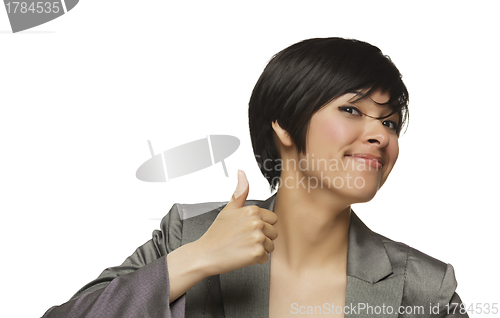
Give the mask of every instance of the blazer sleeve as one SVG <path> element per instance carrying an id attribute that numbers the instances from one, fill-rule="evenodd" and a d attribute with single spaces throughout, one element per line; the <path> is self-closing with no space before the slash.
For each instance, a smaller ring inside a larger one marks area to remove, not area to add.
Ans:
<path id="1" fill-rule="evenodd" d="M 400 311 L 400 317 L 411 318 L 435 317 L 446 318 L 467 318 L 469 314 L 465 311 L 461 300 L 456 291 L 457 283 L 453 266 L 440 261 L 429 256 L 413 248 L 408 248 L 407 261 L 405 265 L 405 280 L 403 296 Z"/>
<path id="2" fill-rule="evenodd" d="M 109 318 L 163 317 L 184 318 L 185 294 L 171 304 L 169 300 L 169 282 L 166 255 L 181 245 L 182 233 L 182 221 L 179 214 L 180 206 L 175 204 L 161 222 L 161 229 L 153 232 L 152 239 L 141 246 L 119 266 L 108 268 L 102 272 L 100 276 L 83 287 L 67 302 L 61 305 L 50 308 L 42 318 L 84 317 Z"/>
<path id="3" fill-rule="evenodd" d="M 451 318 L 469 318 L 468 314 L 458 294 L 455 292 L 457 285 L 453 267 L 451 264 L 447 264 L 447 268 L 443 280 L 441 284 L 440 293 L 444 297 L 443 302 L 445 305 L 440 308 L 440 317 Z"/>

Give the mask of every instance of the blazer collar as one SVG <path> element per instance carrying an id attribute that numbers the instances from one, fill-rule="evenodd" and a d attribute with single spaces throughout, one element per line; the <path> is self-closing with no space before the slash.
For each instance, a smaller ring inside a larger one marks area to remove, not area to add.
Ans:
<path id="1" fill-rule="evenodd" d="M 358 278 L 366 282 L 375 283 L 388 276 L 393 272 L 391 263 L 383 242 L 382 243 L 381 237 L 369 229 L 358 217 L 351 209 L 351 214 L 349 230 L 347 266 L 347 275 Z"/>
<path id="2" fill-rule="evenodd" d="M 356 301 L 358 288 L 368 288 L 390 275 L 393 271 L 389 257 L 380 236 L 372 231 L 359 219 L 351 209 L 351 217 L 349 229 L 349 234 L 347 264 L 347 288 L 346 303 Z M 258 264 L 220 275 L 220 279 L 225 313 L 226 317 L 268 317 L 270 277 L 270 262 L 263 264 Z M 265 201 L 254 202 L 250 201 L 246 204 L 253 204 L 274 212 L 276 193 Z M 364 287 L 360 284 L 369 284 Z"/>

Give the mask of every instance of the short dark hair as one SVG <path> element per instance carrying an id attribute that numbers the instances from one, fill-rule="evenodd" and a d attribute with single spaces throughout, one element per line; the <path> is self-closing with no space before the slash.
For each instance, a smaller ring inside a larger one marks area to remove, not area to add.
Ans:
<path id="1" fill-rule="evenodd" d="M 269 182 L 271 190 L 275 189 L 279 182 L 280 172 L 276 169 L 280 155 L 274 140 L 274 133 L 272 122 L 277 121 L 281 127 L 289 133 L 299 152 L 306 153 L 306 135 L 309 122 L 313 114 L 334 99 L 348 93 L 355 93 L 359 95 L 361 91 L 366 90 L 359 96 L 359 100 L 377 90 L 390 94 L 390 99 L 387 104 L 399 115 L 398 136 L 408 117 L 408 92 L 399 71 L 388 56 L 382 54 L 380 49 L 368 43 L 353 39 L 333 38 L 313 38 L 294 44 L 278 53 L 271 59 L 254 87 L 249 104 L 249 126 L 253 150 L 261 171 Z"/>

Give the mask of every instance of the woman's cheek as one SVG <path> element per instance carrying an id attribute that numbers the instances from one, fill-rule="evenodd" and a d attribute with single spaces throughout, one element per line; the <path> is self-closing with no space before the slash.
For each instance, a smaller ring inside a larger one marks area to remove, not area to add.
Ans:
<path id="1" fill-rule="evenodd" d="M 341 147 L 352 143 L 356 138 L 355 128 L 351 125 L 342 120 L 336 119 L 338 120 L 332 119 L 325 124 L 323 130 L 325 135 L 328 139 L 329 142 L 337 145 Z"/>
<path id="2" fill-rule="evenodd" d="M 392 163 L 393 166 L 397 160 L 399 153 L 399 146 L 398 139 L 396 136 L 394 139 L 390 141 L 389 148 L 388 150 L 390 159 Z"/>
<path id="3" fill-rule="evenodd" d="M 392 170 L 397 160 L 399 153 L 399 146 L 397 138 L 392 140 L 391 140 L 388 146 L 387 147 L 387 161 L 389 162 L 385 163 L 388 165 L 386 170 L 385 173 L 384 179 L 381 181 L 385 182 L 385 181 Z"/>

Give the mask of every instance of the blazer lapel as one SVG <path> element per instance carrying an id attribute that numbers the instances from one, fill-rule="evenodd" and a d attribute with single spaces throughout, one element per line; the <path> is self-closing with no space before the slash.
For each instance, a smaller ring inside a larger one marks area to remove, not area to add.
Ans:
<path id="1" fill-rule="evenodd" d="M 347 267 L 347 283 L 346 298 L 345 317 L 397 317 L 402 298 L 404 282 L 404 273 L 394 273 L 391 262 L 406 261 L 403 259 L 390 259 L 381 236 L 372 231 L 359 219 L 355 213 L 351 210 L 351 216 L 349 232 Z M 392 257 L 394 258 L 402 255 L 397 255 Z"/>

